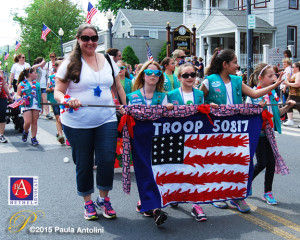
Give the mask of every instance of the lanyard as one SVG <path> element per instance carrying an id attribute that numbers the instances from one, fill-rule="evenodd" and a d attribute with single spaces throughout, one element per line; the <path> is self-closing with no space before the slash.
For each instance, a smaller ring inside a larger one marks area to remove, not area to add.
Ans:
<path id="1" fill-rule="evenodd" d="M 143 87 L 144 99 L 146 106 L 147 104 L 147 100 L 152 100 L 153 98 L 154 97 L 150 98 L 146 98 L 146 96 L 144 86 Z"/>

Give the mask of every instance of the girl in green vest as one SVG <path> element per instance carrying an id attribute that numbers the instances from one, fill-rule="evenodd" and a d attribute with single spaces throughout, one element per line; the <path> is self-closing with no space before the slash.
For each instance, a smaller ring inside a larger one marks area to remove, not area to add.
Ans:
<path id="1" fill-rule="evenodd" d="M 254 168 L 253 180 L 262 170 L 266 169 L 265 174 L 264 189 L 264 193 L 262 199 L 269 204 L 278 204 L 274 197 L 272 193 L 272 187 L 275 169 L 275 160 L 270 143 L 267 138 L 264 129 L 262 129 L 256 151 L 256 156 L 257 162 Z M 250 86 L 254 89 L 263 89 L 273 84 L 276 79 L 273 67 L 264 63 L 260 63 L 262 64 L 258 64 L 254 71 L 251 75 L 249 80 Z M 292 100 L 288 100 L 288 105 L 280 109 L 277 105 L 273 106 L 263 107 L 273 114 L 273 118 L 274 128 L 281 134 L 281 124 L 280 117 L 296 104 L 296 102 Z M 247 97 L 246 103 L 257 104 L 265 103 L 270 104 L 278 104 L 279 98 L 274 90 L 265 95 L 256 99 Z M 252 193 L 252 188 L 251 191 L 249 195 L 253 194 Z"/>
<path id="2" fill-rule="evenodd" d="M 41 91 L 40 86 L 38 82 L 36 82 L 37 74 L 35 69 L 31 68 L 26 68 L 20 73 L 18 81 L 17 96 L 19 98 L 23 98 L 24 102 L 21 108 L 21 113 L 23 113 L 24 123 L 24 130 L 22 136 L 22 141 L 26 143 L 28 136 L 30 126 L 31 128 L 31 134 L 32 136 L 31 141 L 34 146 L 39 144 L 36 138 L 37 130 L 37 121 L 39 116 L 39 112 L 41 112 Z"/>
<path id="3" fill-rule="evenodd" d="M 274 89 L 278 87 L 282 81 L 281 77 L 273 84 L 264 88 L 255 90 L 251 88 L 242 82 L 242 77 L 236 76 L 236 70 L 238 67 L 237 58 L 235 54 L 234 50 L 229 49 L 225 50 L 221 50 L 215 51 L 212 57 L 211 62 L 207 70 L 208 77 L 204 80 L 200 88 L 204 93 L 205 101 L 210 104 L 210 103 L 223 104 L 242 104 L 242 94 L 250 97 L 255 99 L 260 97 L 270 92 Z M 249 212 L 250 208 L 247 203 L 243 200 L 232 200 L 230 203 L 237 207 L 240 212 L 245 213 Z M 216 202 L 212 204 L 218 208 L 228 208 L 228 204 L 225 202 Z"/>
<path id="4" fill-rule="evenodd" d="M 175 62 L 172 58 L 168 57 L 167 57 L 163 59 L 161 63 L 163 72 L 164 72 L 165 81 L 164 84 L 164 90 L 167 92 L 169 92 L 180 87 L 180 83 L 176 75 L 173 73 L 175 69 Z"/>
<path id="5" fill-rule="evenodd" d="M 126 63 L 124 61 L 120 60 L 117 62 L 117 66 L 118 66 L 120 70 L 119 74 L 120 80 L 126 94 L 126 95 L 132 92 L 132 82 L 129 78 L 128 79 L 125 75 L 127 71 Z"/>

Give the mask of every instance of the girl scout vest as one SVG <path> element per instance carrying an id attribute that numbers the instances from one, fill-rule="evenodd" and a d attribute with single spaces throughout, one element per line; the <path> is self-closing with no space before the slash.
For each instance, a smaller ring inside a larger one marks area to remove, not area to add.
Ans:
<path id="1" fill-rule="evenodd" d="M 277 132 L 281 134 L 281 125 L 279 109 L 277 105 L 275 106 L 271 106 L 273 114 L 274 130 L 275 128 Z M 275 100 L 274 95 L 276 93 L 275 90 L 272 90 L 272 95 L 269 96 L 271 104 L 277 104 L 279 103 Z M 258 104 L 262 99 L 262 97 L 255 99 L 250 98 L 253 104 Z M 263 109 L 267 109 L 266 105 Z"/>
<path id="2" fill-rule="evenodd" d="M 132 84 L 131 80 L 127 78 L 126 77 L 124 81 L 121 80 L 121 84 L 123 81 L 124 85 L 123 87 L 124 87 L 125 94 L 128 94 L 132 92 L 131 86 Z"/>
<path id="3" fill-rule="evenodd" d="M 167 94 L 168 100 L 168 101 L 174 105 L 185 105 L 185 103 L 183 101 L 181 93 L 178 87 L 177 89 L 176 89 L 172 91 Z M 193 88 L 194 102 L 193 104 L 197 104 L 199 105 L 204 103 L 203 93 L 204 92 Z"/>
<path id="4" fill-rule="evenodd" d="M 39 108 L 41 108 L 41 94 L 40 85 L 37 81 L 36 83 L 36 90 L 38 105 Z M 26 96 L 31 96 L 31 91 L 32 91 L 31 85 L 30 85 L 27 80 L 26 85 L 26 91 L 25 89 Z M 32 97 L 29 98 L 29 104 L 25 106 L 27 107 L 31 107 L 33 105 L 33 101 Z"/>
<path id="5" fill-rule="evenodd" d="M 144 98 L 141 93 L 140 90 L 137 90 L 127 95 L 128 100 L 131 104 L 136 105 L 146 105 Z M 155 89 L 152 100 L 151 105 L 161 105 L 166 95 L 166 93 L 161 92 L 157 92 Z"/>
<path id="6" fill-rule="evenodd" d="M 165 78 L 164 83 L 164 90 L 167 92 L 171 91 L 172 89 L 171 81 L 170 80 L 166 73 L 164 73 Z M 178 79 L 175 74 L 173 74 L 174 84 L 174 89 L 176 89 L 180 87 L 180 83 Z"/>
<path id="7" fill-rule="evenodd" d="M 213 102 L 220 105 L 221 104 L 226 104 L 227 100 L 227 94 L 225 85 L 219 74 L 213 74 L 207 77 L 209 84 L 209 92 L 205 100 L 208 104 Z M 241 104 L 242 102 L 242 78 L 238 76 L 230 75 L 229 76 L 231 81 L 232 89 L 233 100 L 233 104 Z"/>
<path id="8" fill-rule="evenodd" d="M 57 103 L 57 102 L 54 98 L 54 92 L 47 92 L 47 100 L 51 103 Z M 54 74 L 50 76 L 49 77 L 50 81 L 49 82 L 49 86 L 50 88 L 54 88 L 55 86 L 55 74 Z"/>

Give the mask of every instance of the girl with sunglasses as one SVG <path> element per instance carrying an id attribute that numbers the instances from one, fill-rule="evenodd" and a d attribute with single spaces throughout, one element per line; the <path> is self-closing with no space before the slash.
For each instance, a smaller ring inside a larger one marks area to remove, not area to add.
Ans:
<path id="1" fill-rule="evenodd" d="M 77 191 L 78 195 L 83 197 L 84 205 L 84 218 L 88 220 L 93 220 L 98 218 L 96 207 L 102 210 L 102 213 L 105 218 L 116 218 L 116 211 L 112 208 L 109 196 L 109 191 L 113 189 L 114 169 L 114 165 L 116 154 L 117 132 L 117 126 L 116 109 L 108 107 L 81 107 L 81 104 L 114 105 L 111 90 L 114 80 L 112 74 L 114 72 L 116 87 L 120 97 L 122 104 L 126 104 L 126 96 L 122 86 L 118 75 L 119 69 L 111 57 L 112 67 L 103 54 L 96 53 L 98 37 L 97 30 L 95 27 L 89 24 L 83 24 L 79 26 L 76 36 L 76 45 L 73 51 L 61 64 L 56 74 L 54 95 L 57 102 L 66 102 L 69 106 L 61 111 L 61 120 L 64 132 L 71 145 L 73 160 L 76 164 L 76 173 Z M 94 191 L 94 182 L 93 171 L 94 161 L 97 165 L 96 174 L 96 187 L 100 190 L 95 203 L 92 200 L 92 194 Z"/>
<path id="2" fill-rule="evenodd" d="M 120 60 L 117 62 L 117 66 L 118 66 L 120 71 L 119 73 L 119 77 L 122 85 L 124 89 L 126 95 L 132 92 L 132 81 L 128 78 L 126 76 L 127 70 L 126 63 L 124 61 Z"/>
<path id="3" fill-rule="evenodd" d="M 41 106 L 41 91 L 39 82 L 36 81 L 37 75 L 35 68 L 26 68 L 20 73 L 18 81 L 19 82 L 17 90 L 17 95 L 18 99 L 23 98 L 24 103 L 21 107 L 21 113 L 23 113 L 24 123 L 24 128 L 22 136 L 22 141 L 26 143 L 28 136 L 29 132 L 29 128 L 31 128 L 31 137 L 32 135 L 31 141 L 34 146 L 39 144 L 36 138 L 38 125 L 37 124 L 39 113 L 42 111 Z"/>
<path id="4" fill-rule="evenodd" d="M 151 61 L 147 61 L 142 67 L 137 76 L 135 81 L 134 86 L 135 91 L 128 95 L 127 94 L 128 101 L 128 105 L 167 105 L 167 98 L 166 94 L 163 90 L 164 82 L 164 77 L 161 70 L 160 66 L 157 62 Z M 155 209 L 144 212 L 140 212 L 141 208 L 141 202 L 139 199 L 137 206 L 136 211 L 141 213 L 145 216 L 149 217 L 153 217 L 157 225 L 163 224 L 167 218 L 167 213 L 166 213 L 160 209 Z M 119 110 L 124 114 L 124 109 Z"/>
<path id="5" fill-rule="evenodd" d="M 180 82 L 177 77 L 173 72 L 175 71 L 175 63 L 174 59 L 170 58 L 171 57 L 167 57 L 163 59 L 161 63 L 165 78 L 164 86 L 164 90 L 167 92 L 169 92 L 180 87 Z"/>
<path id="6" fill-rule="evenodd" d="M 205 101 L 206 103 L 227 104 L 242 104 L 242 93 L 254 99 L 262 96 L 268 93 L 277 87 L 282 81 L 280 77 L 276 82 L 276 83 L 262 89 L 255 90 L 251 88 L 242 82 L 242 77 L 237 76 L 235 75 L 238 65 L 236 56 L 234 50 L 229 49 L 225 50 L 219 50 L 215 51 L 212 57 L 211 63 L 207 69 L 207 73 L 208 77 L 204 80 L 200 88 L 204 93 Z M 247 203 L 243 200 L 231 200 L 231 204 L 237 207 L 240 212 L 245 213 L 249 212 L 250 208 Z M 212 204 L 218 208 L 228 208 L 228 204 L 225 202 L 216 202 Z"/>

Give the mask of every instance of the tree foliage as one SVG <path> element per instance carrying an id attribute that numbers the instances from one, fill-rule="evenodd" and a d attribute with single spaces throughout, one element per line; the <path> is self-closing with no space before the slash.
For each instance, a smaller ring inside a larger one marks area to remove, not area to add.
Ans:
<path id="1" fill-rule="evenodd" d="M 113 0 L 115 1 L 107 0 L 102 0 L 98 3 L 97 7 L 101 12 L 105 12 L 109 9 L 114 12 L 115 15 L 120 8 L 130 9 L 141 10 L 146 9 L 150 10 L 150 9 L 162 11 L 178 12 L 182 12 L 183 10 L 183 4 L 182 0 L 155 0 L 157 1 L 149 0 Z"/>
<path id="2" fill-rule="evenodd" d="M 75 38 L 76 31 L 79 25 L 84 22 L 84 18 L 81 14 L 82 10 L 78 9 L 77 5 L 68 0 L 34 0 L 25 10 L 26 16 L 24 17 L 14 14 L 14 21 L 20 25 L 21 29 L 21 46 L 18 51 L 27 55 L 28 49 L 30 50 L 31 64 L 33 59 L 39 56 L 46 57 L 48 58 L 50 52 L 55 52 L 59 57 L 60 53 L 60 39 L 58 35 L 58 31 L 61 27 L 64 31 L 63 42 L 67 42 Z M 51 31 L 47 36 L 47 40 L 45 43 L 41 38 L 43 23 L 49 27 Z"/>
<path id="3" fill-rule="evenodd" d="M 126 46 L 123 51 L 122 54 L 122 60 L 131 65 L 131 66 L 135 66 L 135 64 L 138 64 L 140 62 L 138 57 L 136 55 L 134 51 L 131 46 Z"/>

